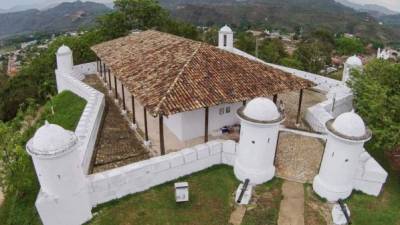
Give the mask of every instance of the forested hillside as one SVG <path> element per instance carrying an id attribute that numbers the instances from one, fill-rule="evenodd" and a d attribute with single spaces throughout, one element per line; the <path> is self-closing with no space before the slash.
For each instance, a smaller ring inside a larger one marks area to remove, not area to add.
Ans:
<path id="1" fill-rule="evenodd" d="M 110 11 L 105 5 L 91 2 L 83 2 L 77 1 L 72 3 L 63 3 L 53 8 L 43 11 L 37 10 L 35 9 L 11 13 L 6 13 L 0 14 L 0 38 L 2 38 L 18 34 L 28 34 L 34 32 L 58 32 L 63 31 L 76 30 L 81 27 L 92 26 L 98 16 Z"/>
<path id="2" fill-rule="evenodd" d="M 244 0 L 240 1 L 230 0 L 203 1 L 199 0 L 161 0 L 160 3 L 171 11 L 172 15 L 183 20 L 200 25 L 223 24 L 230 24 L 238 27 L 255 26 L 277 28 L 282 30 L 293 31 L 301 27 L 305 32 L 315 29 L 325 28 L 335 32 L 344 32 L 353 33 L 359 36 L 370 39 L 374 39 L 386 42 L 392 42 L 400 39 L 400 30 L 380 25 L 378 20 L 367 13 L 358 12 L 332 0 Z"/>

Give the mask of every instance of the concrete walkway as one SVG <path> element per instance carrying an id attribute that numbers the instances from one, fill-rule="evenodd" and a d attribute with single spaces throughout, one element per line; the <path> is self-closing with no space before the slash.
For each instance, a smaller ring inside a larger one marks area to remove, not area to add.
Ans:
<path id="1" fill-rule="evenodd" d="M 303 184 L 289 181 L 284 181 L 282 187 L 282 191 L 283 199 L 281 202 L 278 221 L 278 225 L 304 225 L 304 193 Z"/>
<path id="2" fill-rule="evenodd" d="M 246 212 L 246 207 L 242 205 L 237 205 L 239 206 L 236 206 L 234 211 L 232 213 L 230 217 L 229 224 L 234 225 L 240 225 L 242 222 L 244 216 Z"/>

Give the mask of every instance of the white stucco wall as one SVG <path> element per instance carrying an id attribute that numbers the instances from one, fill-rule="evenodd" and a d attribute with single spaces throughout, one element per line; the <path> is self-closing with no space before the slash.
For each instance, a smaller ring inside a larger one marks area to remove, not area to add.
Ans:
<path id="1" fill-rule="evenodd" d="M 167 117 L 164 122 L 167 127 L 177 136 L 180 141 L 185 141 L 204 136 L 205 122 L 205 109 L 199 109 L 197 110 L 180 113 Z M 236 111 L 242 106 L 242 103 L 236 103 L 232 104 L 223 104 L 215 106 L 209 108 L 209 132 L 210 136 L 213 132 L 218 132 L 222 127 L 226 126 L 230 126 L 235 124 L 239 124 L 239 120 L 236 115 Z M 222 115 L 219 110 L 223 111 Z"/>
<path id="2" fill-rule="evenodd" d="M 232 141 L 228 141 L 216 140 L 189 148 L 176 152 L 146 160 L 103 172 L 94 174 L 88 176 L 89 184 L 90 201 L 93 207 L 99 204 L 131 194 L 144 191 L 154 186 L 203 170 L 212 166 L 222 164 L 233 165 L 236 151 L 236 143 Z"/>
<path id="3" fill-rule="evenodd" d="M 85 99 L 87 103 L 82 113 L 81 117 L 75 130 L 75 133 L 79 139 L 80 144 L 79 146 L 79 150 L 82 160 L 82 168 L 86 174 L 88 172 L 90 163 L 95 146 L 99 129 L 101 124 L 105 105 L 105 95 L 74 77 L 76 76 L 62 74 L 56 70 L 56 79 L 58 92 L 68 90 Z M 89 63 L 76 66 L 72 69 L 82 76 L 89 75 L 96 72 L 96 63 Z"/>

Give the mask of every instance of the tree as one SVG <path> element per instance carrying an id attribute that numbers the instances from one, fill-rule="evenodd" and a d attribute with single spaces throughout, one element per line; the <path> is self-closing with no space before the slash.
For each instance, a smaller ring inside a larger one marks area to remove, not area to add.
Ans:
<path id="1" fill-rule="evenodd" d="M 259 58 L 271 63 L 279 63 L 282 58 L 287 57 L 288 54 L 287 54 L 284 46 L 282 41 L 278 39 L 275 39 L 271 40 L 264 40 L 259 48 Z"/>
<path id="2" fill-rule="evenodd" d="M 214 27 L 212 27 L 207 30 L 203 32 L 203 39 L 202 41 L 212 45 L 217 46 L 218 44 L 218 36 L 219 32 L 218 28 Z"/>
<path id="3" fill-rule="evenodd" d="M 322 42 L 323 43 L 328 44 L 332 46 L 336 45 L 335 44 L 335 39 L 334 35 L 330 31 L 323 29 L 318 29 L 311 33 L 312 38 L 313 38 Z"/>
<path id="4" fill-rule="evenodd" d="M 364 47 L 363 44 L 360 39 L 356 38 L 339 37 L 335 42 L 336 44 L 336 49 L 339 54 L 346 55 L 351 55 L 361 53 L 364 51 Z"/>
<path id="5" fill-rule="evenodd" d="M 168 17 L 168 13 L 162 8 L 156 0 L 115 0 L 114 5 L 115 9 L 121 13 L 125 18 L 127 24 L 131 26 L 130 28 L 147 29 L 158 26 Z"/>
<path id="6" fill-rule="evenodd" d="M 393 63 L 381 60 L 375 60 L 367 65 L 362 73 L 357 71 L 353 71 L 353 77 L 350 81 L 350 85 L 354 93 L 354 102 L 356 110 L 363 118 L 368 126 L 373 131 L 373 136 L 372 141 L 368 144 L 374 149 L 392 150 L 396 147 L 400 146 L 400 94 L 399 90 L 400 84 L 400 64 Z"/>
<path id="7" fill-rule="evenodd" d="M 176 35 L 195 40 L 199 40 L 199 32 L 196 27 L 191 24 L 167 18 L 163 23 L 158 29 L 158 30 Z"/>
<path id="8" fill-rule="evenodd" d="M 131 27 L 128 23 L 124 14 L 118 11 L 114 11 L 114 12 L 109 13 L 98 18 L 99 31 L 102 37 L 105 39 L 109 40 L 110 39 L 114 39 L 123 36 L 127 34 L 131 28 Z"/>
<path id="9" fill-rule="evenodd" d="M 250 54 L 255 54 L 256 39 L 251 33 L 245 32 L 241 32 L 237 34 L 237 39 L 235 43 L 235 44 L 237 48 Z"/>
<path id="10" fill-rule="evenodd" d="M 303 42 L 298 45 L 298 47 L 294 53 L 294 58 L 300 62 L 305 70 L 314 73 L 319 73 L 324 67 L 324 66 L 330 62 L 330 57 L 331 53 L 329 48 L 328 50 L 325 45 L 319 41 L 314 41 L 312 42 Z"/>
<path id="11" fill-rule="evenodd" d="M 298 60 L 294 58 L 290 57 L 284 57 L 286 58 L 282 58 L 279 63 L 280 64 L 284 66 L 297 69 L 302 70 L 304 70 L 304 68 L 301 62 Z"/>

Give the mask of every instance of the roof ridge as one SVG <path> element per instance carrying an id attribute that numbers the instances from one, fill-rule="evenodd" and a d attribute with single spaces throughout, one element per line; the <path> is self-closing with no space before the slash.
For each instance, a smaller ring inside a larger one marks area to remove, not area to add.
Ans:
<path id="1" fill-rule="evenodd" d="M 167 97 L 168 95 L 174 87 L 180 78 L 184 71 L 186 67 L 190 64 L 194 57 L 196 55 L 203 44 L 202 42 L 198 42 L 199 44 L 198 48 L 195 50 L 188 60 L 181 69 L 174 80 L 171 85 L 165 93 L 163 97 L 162 97 L 160 101 L 157 105 L 154 111 L 155 114 L 158 114 L 162 105 Z"/>

